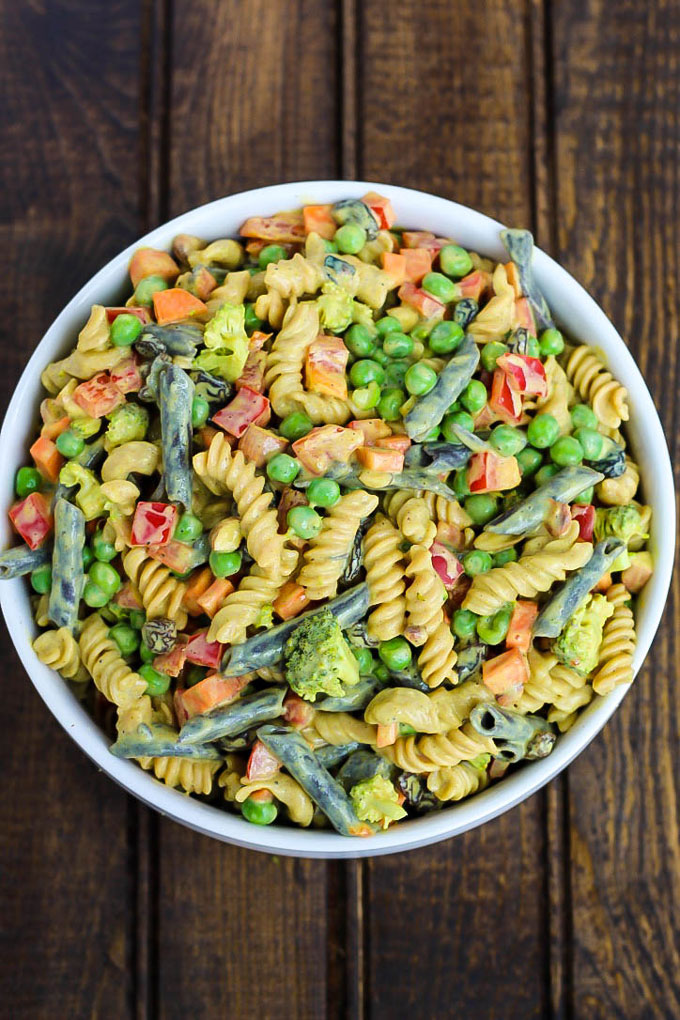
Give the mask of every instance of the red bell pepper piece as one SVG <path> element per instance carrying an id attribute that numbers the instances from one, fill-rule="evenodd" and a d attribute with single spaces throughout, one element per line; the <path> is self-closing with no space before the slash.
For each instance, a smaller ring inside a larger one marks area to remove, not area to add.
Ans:
<path id="1" fill-rule="evenodd" d="M 246 778 L 249 780 L 263 780 L 273 777 L 280 770 L 281 765 L 277 758 L 272 754 L 260 740 L 256 740 L 251 751 L 246 768 Z"/>
<path id="2" fill-rule="evenodd" d="M 197 632 L 191 636 L 186 646 L 186 660 L 192 663 L 218 669 L 221 663 L 224 650 L 224 645 L 217 641 L 211 642 L 207 642 L 207 636 L 208 630 L 206 629 Z"/>
<path id="3" fill-rule="evenodd" d="M 130 314 L 135 316 L 144 324 L 151 323 L 151 318 L 146 308 L 129 306 L 131 307 L 107 307 L 105 310 L 109 325 L 121 314 Z"/>
<path id="4" fill-rule="evenodd" d="M 500 368 L 507 374 L 509 385 L 522 394 L 542 397 L 547 395 L 547 381 L 544 367 L 540 359 L 525 355 L 510 353 L 497 358 L 496 366 Z"/>
<path id="5" fill-rule="evenodd" d="M 489 398 L 489 405 L 499 418 L 507 424 L 516 424 L 521 420 L 523 411 L 521 394 L 510 386 L 507 375 L 501 368 L 495 368 L 493 375 L 491 394 Z"/>
<path id="6" fill-rule="evenodd" d="M 125 401 L 125 397 L 108 372 L 101 372 L 88 381 L 77 386 L 73 393 L 73 399 L 85 412 L 89 417 L 98 418 L 108 414 Z"/>
<path id="7" fill-rule="evenodd" d="M 270 403 L 268 398 L 247 386 L 242 386 L 232 401 L 216 414 L 212 419 L 214 423 L 238 439 L 243 435 L 251 423 L 257 424 L 264 416 L 270 414 Z"/>
<path id="8" fill-rule="evenodd" d="M 592 542 L 596 514 L 595 507 L 591 504 L 575 504 L 571 506 L 571 519 L 578 521 L 579 527 L 579 540 L 588 542 Z"/>
<path id="9" fill-rule="evenodd" d="M 370 209 L 377 221 L 381 229 L 388 229 L 396 222 L 396 216 L 391 201 L 387 198 L 375 192 L 369 192 L 360 200 Z"/>
<path id="10" fill-rule="evenodd" d="M 430 552 L 433 566 L 438 575 L 442 581 L 447 591 L 452 590 L 456 584 L 458 578 L 464 571 L 463 565 L 453 553 L 444 545 L 440 541 L 435 541 L 430 548 Z"/>
<path id="11" fill-rule="evenodd" d="M 139 367 L 141 362 L 137 355 L 134 353 L 124 359 L 110 371 L 110 375 L 111 381 L 121 393 L 137 392 L 142 388 L 143 380 Z"/>
<path id="12" fill-rule="evenodd" d="M 177 522 L 178 512 L 174 505 L 165 503 L 141 501 L 137 504 L 133 520 L 131 536 L 131 544 L 137 546 L 159 546 L 166 545 L 170 540 Z"/>
<path id="13" fill-rule="evenodd" d="M 41 492 L 34 492 L 12 506 L 8 513 L 15 530 L 20 534 L 30 549 L 34 550 L 41 546 L 52 530 L 53 522 L 47 499 Z"/>
<path id="14" fill-rule="evenodd" d="M 473 455 L 468 463 L 467 480 L 471 493 L 484 493 L 512 489 L 519 485 L 521 481 L 521 476 L 518 463 L 514 456 L 504 457 L 491 451 L 482 451 Z"/>
<path id="15" fill-rule="evenodd" d="M 425 291 L 417 287 L 412 282 L 406 282 L 399 288 L 398 295 L 401 301 L 409 305 L 417 310 L 422 315 L 426 318 L 442 318 L 446 310 L 446 306 L 438 301 Z"/>

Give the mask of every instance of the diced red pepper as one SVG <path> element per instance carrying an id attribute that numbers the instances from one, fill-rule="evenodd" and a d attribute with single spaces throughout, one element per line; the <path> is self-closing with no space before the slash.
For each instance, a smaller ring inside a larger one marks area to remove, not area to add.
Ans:
<path id="1" fill-rule="evenodd" d="M 380 418 L 372 419 L 354 420 L 348 423 L 348 428 L 364 433 L 364 445 L 375 445 L 379 439 L 388 437 L 392 434 L 390 426 Z"/>
<path id="2" fill-rule="evenodd" d="M 472 298 L 478 300 L 484 292 L 491 289 L 492 279 L 490 274 L 482 270 L 475 270 L 457 282 L 456 287 L 458 299 L 467 298 Z"/>
<path id="3" fill-rule="evenodd" d="M 139 501 L 137 504 L 133 520 L 131 538 L 131 544 L 137 546 L 160 546 L 165 545 L 170 541 L 177 522 L 178 514 L 176 506 L 167 503 Z"/>
<path id="4" fill-rule="evenodd" d="M 396 222 L 396 216 L 391 201 L 386 197 L 372 191 L 365 194 L 361 200 L 370 209 L 377 221 L 380 229 L 388 229 Z"/>
<path id="5" fill-rule="evenodd" d="M 304 221 L 302 215 L 281 213 L 270 217 L 251 217 L 244 222 L 239 231 L 241 236 L 271 241 L 295 242 L 304 241 L 305 235 Z"/>
<path id="6" fill-rule="evenodd" d="M 404 247 L 408 249 L 427 249 L 430 253 L 433 258 L 442 247 L 451 243 L 449 239 L 435 236 L 433 233 L 426 231 L 404 231 L 402 236 Z"/>
<path id="7" fill-rule="evenodd" d="M 414 284 L 419 284 L 425 275 L 431 271 L 432 267 L 432 256 L 430 251 L 424 248 L 401 248 L 399 253 L 404 259 L 405 276 L 406 280 Z"/>
<path id="8" fill-rule="evenodd" d="M 506 638 L 506 647 L 510 649 L 515 648 L 524 653 L 528 651 L 531 641 L 531 634 L 533 625 L 538 615 L 539 609 L 538 604 L 533 601 L 518 600 L 515 604 Z"/>
<path id="9" fill-rule="evenodd" d="M 314 716 L 315 710 L 311 704 L 301 698 L 293 692 L 289 691 L 284 698 L 282 715 L 286 722 L 297 729 L 302 729 L 310 724 Z"/>
<path id="10" fill-rule="evenodd" d="M 34 550 L 41 546 L 52 530 L 53 522 L 48 502 L 45 496 L 39 492 L 34 492 L 12 506 L 8 513 L 15 530 L 20 534 L 30 549 Z"/>
<path id="11" fill-rule="evenodd" d="M 527 329 L 531 335 L 536 336 L 537 330 L 534 314 L 528 299 L 524 297 L 519 297 L 515 303 L 515 312 L 519 327 Z"/>
<path id="12" fill-rule="evenodd" d="M 192 663 L 218 669 L 221 663 L 225 646 L 218 641 L 211 642 L 207 641 L 207 628 L 191 636 L 186 646 L 186 660 Z"/>
<path id="13" fill-rule="evenodd" d="M 484 451 L 474 454 L 470 459 L 467 472 L 467 481 L 471 493 L 484 493 L 512 489 L 519 485 L 521 481 L 521 476 L 518 463 L 514 456 L 504 457 L 492 451 Z"/>
<path id="14" fill-rule="evenodd" d="M 195 566 L 196 553 L 192 546 L 170 538 L 165 544 L 155 544 L 149 545 L 147 550 L 150 557 L 162 563 L 171 570 L 179 574 L 185 574 Z"/>
<path id="15" fill-rule="evenodd" d="M 135 316 L 144 324 L 151 323 L 151 318 L 146 308 L 136 307 L 131 306 L 129 307 L 108 307 L 105 309 L 108 322 L 111 323 L 121 314 L 130 314 Z"/>
<path id="16" fill-rule="evenodd" d="M 541 397 L 547 395 L 547 381 L 544 367 L 540 359 L 526 355 L 510 353 L 500 356 L 495 364 L 507 374 L 509 383 L 512 387 L 522 394 Z"/>
<path id="17" fill-rule="evenodd" d="M 312 429 L 308 434 L 292 444 L 293 451 L 300 461 L 313 475 L 324 475 L 332 462 L 339 462 L 347 463 L 351 456 L 363 443 L 363 434 L 353 429 L 330 424 Z"/>
<path id="18" fill-rule="evenodd" d="M 482 666 L 483 684 L 496 695 L 500 695 L 512 688 L 521 689 L 528 679 L 528 667 L 524 657 L 518 648 L 511 649 L 491 659 L 485 661 Z"/>
<path id="19" fill-rule="evenodd" d="M 381 472 L 397 473 L 403 471 L 404 461 L 404 453 L 397 450 L 385 449 L 377 446 L 373 447 L 364 446 L 357 450 L 356 456 L 358 461 L 365 469 Z"/>
<path id="20" fill-rule="evenodd" d="M 57 482 L 60 470 L 64 462 L 64 458 L 60 453 L 54 442 L 51 439 L 41 435 L 32 445 L 29 452 L 41 474 L 49 481 L 53 483 Z"/>
<path id="21" fill-rule="evenodd" d="M 152 663 L 153 667 L 161 672 L 173 677 L 178 677 L 184 666 L 186 661 L 187 649 L 187 645 L 186 641 L 178 642 L 174 648 L 167 652 L 161 653 L 154 658 Z"/>
<path id="22" fill-rule="evenodd" d="M 423 316 L 428 319 L 433 318 L 442 318 L 446 310 L 445 305 L 441 303 L 425 291 L 417 287 L 412 282 L 406 282 L 399 288 L 398 295 L 401 301 L 416 309 Z"/>
<path id="23" fill-rule="evenodd" d="M 522 420 L 523 407 L 521 394 L 510 386 L 506 373 L 501 368 L 495 368 L 493 375 L 492 388 L 489 403 L 490 407 L 503 422 L 510 424 L 516 424 Z"/>
<path id="24" fill-rule="evenodd" d="M 244 434 L 251 423 L 257 423 L 262 416 L 269 411 L 269 402 L 268 398 L 247 386 L 242 386 L 232 401 L 212 417 L 213 422 L 238 439 Z"/>
<path id="25" fill-rule="evenodd" d="M 249 345 L 250 351 L 260 351 L 266 342 L 272 335 L 272 333 L 265 333 L 258 330 L 254 330 L 249 339 Z"/>
<path id="26" fill-rule="evenodd" d="M 238 443 L 238 447 L 243 453 L 246 458 L 261 467 L 267 463 L 272 457 L 281 452 L 287 447 L 288 441 L 282 437 L 257 425 L 250 424 Z"/>
<path id="27" fill-rule="evenodd" d="M 140 370 L 141 359 L 134 353 L 124 359 L 111 369 L 110 376 L 112 382 L 121 393 L 137 392 L 142 388 L 143 380 Z"/>
<path id="28" fill-rule="evenodd" d="M 440 541 L 435 541 L 430 548 L 430 553 L 433 567 L 443 583 L 447 591 L 452 590 L 456 584 L 458 578 L 464 571 L 463 565 L 453 553 L 444 545 Z"/>
<path id="29" fill-rule="evenodd" d="M 249 780 L 263 780 L 271 778 L 280 770 L 281 766 L 279 761 L 259 739 L 254 742 L 246 767 L 246 778 Z"/>
<path id="30" fill-rule="evenodd" d="M 303 207 L 303 211 L 304 230 L 306 234 L 313 232 L 317 233 L 324 239 L 331 240 L 334 236 L 338 226 L 332 216 L 330 203 L 321 205 L 310 205 Z"/>
<path id="31" fill-rule="evenodd" d="M 111 375 L 107 372 L 101 372 L 89 380 L 78 385 L 73 393 L 73 399 L 85 412 L 89 417 L 96 418 L 103 417 L 125 402 L 124 394 L 112 380 Z"/>
<path id="32" fill-rule="evenodd" d="M 571 519 L 578 521 L 579 527 L 579 540 L 587 542 L 592 542 L 596 514 L 595 507 L 591 504 L 575 504 L 571 506 Z"/>
<path id="33" fill-rule="evenodd" d="M 348 395 L 345 371 L 349 355 L 349 351 L 340 337 L 321 335 L 307 347 L 305 359 L 305 385 L 309 391 L 338 398 L 344 400 Z"/>
<path id="34" fill-rule="evenodd" d="M 264 389 L 264 380 L 267 357 L 266 351 L 250 349 L 243 371 L 239 377 L 235 382 L 235 388 L 238 390 L 245 386 L 258 393 L 262 393 Z"/>

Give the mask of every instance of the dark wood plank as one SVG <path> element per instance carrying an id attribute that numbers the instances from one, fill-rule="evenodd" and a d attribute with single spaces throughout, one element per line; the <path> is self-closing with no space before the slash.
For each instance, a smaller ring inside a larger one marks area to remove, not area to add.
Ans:
<path id="1" fill-rule="evenodd" d="M 373 1 L 362 5 L 359 122 L 361 126 L 360 173 L 367 178 L 408 185 L 450 197 L 517 224 L 532 223 L 530 4 L 453 4 L 431 0 L 425 3 L 405 2 L 391 9 Z M 504 817 L 455 840 L 403 856 L 371 860 L 367 866 L 368 967 L 366 997 L 368 1015 L 378 1018 L 398 1015 L 482 1017 L 543 1017 L 546 1009 L 548 964 L 545 883 L 544 801 L 541 794 Z"/>
<path id="2" fill-rule="evenodd" d="M 32 349 L 56 313 L 90 275 L 137 234 L 139 4 L 120 0 L 94 13 L 87 3 L 68 0 L 47 4 L 2 4 L 1 78 L 3 89 L 4 170 L 2 243 L 8 255 L 3 275 L 6 336 L 0 348 L 0 403 L 5 404 Z M 123 1017 L 130 1014 L 136 978 L 132 907 L 134 887 L 128 868 L 129 810 L 124 794 L 93 768 L 48 713 L 19 664 L 3 625 L 0 652 L 4 698 L 1 768 L 3 948 L 0 993 L 5 1013 L 14 1017 Z"/>
<path id="3" fill-rule="evenodd" d="M 677 229 L 680 135 L 680 79 L 679 75 L 680 5 L 662 0 L 646 5 L 579 3 L 552 5 L 551 52 L 554 76 L 557 256 L 600 302 L 630 344 L 659 408 L 678 464 L 678 363 L 677 354 L 680 247 Z M 580 1017 L 667 1017 L 680 1015 L 680 933 L 678 928 L 680 853 L 677 819 L 678 730 L 676 709 L 677 647 L 680 607 L 677 579 L 655 647 L 620 711 L 597 740 L 569 770 L 573 954 L 574 1013 Z"/>
<path id="4" fill-rule="evenodd" d="M 176 4 L 173 34 L 169 159 L 171 214 L 231 192 L 284 180 L 334 176 L 338 173 L 335 17 L 333 5 L 311 0 L 275 6 L 260 0 L 244 5 L 233 0 L 219 4 L 207 1 Z M 158 913 L 160 1016 L 228 1015 L 236 1020 L 258 1015 L 274 1018 L 325 1017 L 332 986 L 344 994 L 344 876 L 341 865 L 269 857 L 223 845 L 163 821 L 159 833 L 160 887 Z"/>

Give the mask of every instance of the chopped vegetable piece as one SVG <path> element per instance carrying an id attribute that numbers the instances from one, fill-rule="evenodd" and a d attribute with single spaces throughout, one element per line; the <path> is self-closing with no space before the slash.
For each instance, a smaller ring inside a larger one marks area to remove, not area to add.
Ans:
<path id="1" fill-rule="evenodd" d="M 213 422 L 238 439 L 243 436 L 250 424 L 267 423 L 264 419 L 269 420 L 270 412 L 270 403 L 267 397 L 251 389 L 247 386 L 242 386 L 232 401 L 212 418 Z"/>
<path id="2" fill-rule="evenodd" d="M 173 322 L 177 322 L 196 314 L 201 314 L 207 311 L 205 303 L 187 291 L 180 288 L 173 288 L 162 291 L 156 291 L 153 296 L 154 313 L 158 324 L 162 325 Z"/>
<path id="3" fill-rule="evenodd" d="M 529 678 L 526 660 L 518 648 L 512 648 L 500 655 L 485 661 L 482 666 L 482 676 L 484 685 L 497 696 L 511 689 L 516 689 L 520 691 Z"/>
<path id="4" fill-rule="evenodd" d="M 131 536 L 131 544 L 139 546 L 159 546 L 167 544 L 171 539 L 177 522 L 178 514 L 177 508 L 170 504 L 158 502 L 147 502 L 141 501 L 137 503 L 133 520 Z"/>
<path id="5" fill-rule="evenodd" d="M 384 449 L 377 446 L 373 447 L 364 446 L 357 450 L 356 455 L 358 462 L 364 467 L 370 470 L 381 472 L 399 472 L 403 470 L 404 462 L 404 452 L 394 449 Z"/>
<path id="6" fill-rule="evenodd" d="M 60 470 L 64 462 L 64 458 L 60 452 L 56 444 L 51 440 L 41 436 L 34 442 L 29 451 L 40 473 L 49 481 L 53 483 L 57 482 Z"/>
<path id="7" fill-rule="evenodd" d="M 292 444 L 294 453 L 306 468 L 314 475 L 324 475 L 333 462 L 347 463 L 352 454 L 363 445 L 363 434 L 356 430 L 331 424 L 312 429 L 309 433 Z"/>
<path id="8" fill-rule="evenodd" d="M 53 522 L 46 496 L 39 492 L 32 492 L 27 497 L 13 505 L 9 511 L 9 517 L 15 529 L 21 536 L 32 551 L 43 544 L 53 527 Z"/>
<path id="9" fill-rule="evenodd" d="M 521 476 L 517 461 L 514 456 L 504 457 L 492 451 L 486 451 L 473 454 L 469 462 L 467 477 L 468 486 L 471 493 L 480 493 L 493 492 L 515 488 L 520 484 Z"/>
<path id="10" fill-rule="evenodd" d="M 100 418 L 111 413 L 116 407 L 125 402 L 125 398 L 119 387 L 114 382 L 108 372 L 101 372 L 88 381 L 78 385 L 72 394 L 72 398 L 85 412 L 90 418 Z"/>
<path id="11" fill-rule="evenodd" d="M 158 276 L 167 281 L 175 280 L 179 274 L 179 268 L 171 256 L 166 252 L 150 248 L 141 248 L 134 253 L 130 261 L 128 269 L 133 288 L 137 287 L 142 280 L 150 276 Z M 108 309 L 110 313 L 119 309 Z M 121 311 L 128 312 L 131 310 L 126 308 Z"/>
<path id="12" fill-rule="evenodd" d="M 186 646 L 186 660 L 196 664 L 218 669 L 220 664 L 225 646 L 216 641 L 212 642 L 207 642 L 207 629 L 196 632 L 191 636 Z"/>
<path id="13" fill-rule="evenodd" d="M 538 614 L 538 603 L 531 601 L 519 600 L 515 603 L 506 638 L 506 645 L 508 649 L 516 648 L 521 652 L 527 654 L 531 641 L 531 631 Z"/>
<path id="14" fill-rule="evenodd" d="M 307 390 L 336 397 L 343 399 L 347 399 L 347 383 L 345 373 L 349 352 L 341 337 L 321 335 L 308 346 L 305 358 L 305 385 Z"/>

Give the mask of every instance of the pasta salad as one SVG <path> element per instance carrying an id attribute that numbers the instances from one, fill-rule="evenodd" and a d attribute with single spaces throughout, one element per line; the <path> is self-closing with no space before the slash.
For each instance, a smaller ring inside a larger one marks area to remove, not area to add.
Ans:
<path id="1" fill-rule="evenodd" d="M 634 601 L 654 569 L 646 544 L 652 513 L 639 494 L 639 474 L 620 428 L 629 416 L 627 394 L 591 347 L 575 344 L 558 329 L 532 274 L 533 238 L 525 229 L 501 232 L 508 260 L 497 263 L 427 230 L 399 228 L 389 199 L 369 195 L 246 220 L 236 240 L 176 236 L 171 253 L 142 247 L 130 259 L 131 295 L 123 307 L 94 306 L 69 355 L 44 368 L 40 430 L 17 474 L 9 517 L 22 542 L 0 555 L 0 578 L 28 576 L 39 634 L 32 645 L 39 660 L 59 673 L 111 734 L 113 755 L 134 760 L 164 783 L 238 812 L 250 823 L 329 827 L 346 836 L 371 836 L 401 821 L 473 795 L 526 760 L 546 757 L 588 702 L 633 679 Z"/>

